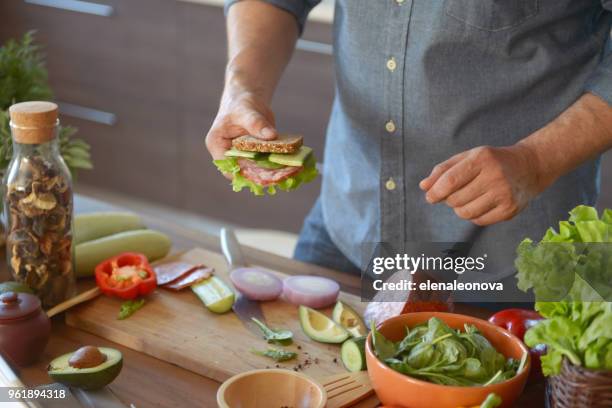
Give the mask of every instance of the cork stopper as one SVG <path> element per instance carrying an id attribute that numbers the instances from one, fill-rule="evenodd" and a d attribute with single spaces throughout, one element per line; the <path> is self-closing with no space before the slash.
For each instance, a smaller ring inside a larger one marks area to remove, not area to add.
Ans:
<path id="1" fill-rule="evenodd" d="M 13 139 L 18 143 L 27 144 L 39 144 L 47 142 L 51 140 L 55 137 L 55 129 L 57 124 L 58 114 L 58 107 L 55 103 L 40 101 L 18 103 L 13 105 L 9 109 Z"/>

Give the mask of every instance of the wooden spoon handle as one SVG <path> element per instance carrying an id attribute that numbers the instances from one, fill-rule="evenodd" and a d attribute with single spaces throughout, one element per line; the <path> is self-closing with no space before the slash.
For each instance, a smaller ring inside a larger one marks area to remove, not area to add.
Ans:
<path id="1" fill-rule="evenodd" d="M 72 307 L 76 305 L 95 298 L 100 295 L 100 291 L 98 287 L 95 287 L 82 293 L 61 303 L 48 310 L 47 313 L 48 317 L 50 318 L 58 314 L 63 312 Z"/>

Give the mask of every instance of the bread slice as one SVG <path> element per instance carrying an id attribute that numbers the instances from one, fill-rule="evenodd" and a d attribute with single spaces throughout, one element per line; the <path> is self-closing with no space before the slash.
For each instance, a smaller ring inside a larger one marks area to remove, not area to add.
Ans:
<path id="1" fill-rule="evenodd" d="M 239 137 L 232 140 L 233 147 L 239 150 L 244 151 L 268 153 L 291 154 L 296 153 L 303 144 L 303 135 L 280 134 L 277 139 L 267 141 L 259 139 L 249 135 Z"/>

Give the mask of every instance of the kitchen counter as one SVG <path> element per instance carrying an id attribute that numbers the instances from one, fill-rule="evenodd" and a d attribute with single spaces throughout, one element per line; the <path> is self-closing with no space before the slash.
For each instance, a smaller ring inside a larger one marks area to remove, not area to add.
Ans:
<path id="1" fill-rule="evenodd" d="M 179 367 L 129 349 L 85 332 L 65 325 L 63 314 L 53 318 L 52 337 L 41 360 L 35 365 L 21 370 L 19 376 L 25 384 L 32 386 L 49 382 L 46 372 L 46 366 L 51 359 L 86 344 L 115 347 L 124 354 L 124 367 L 121 374 L 111 386 L 112 390 L 128 405 L 133 403 L 135 408 L 154 407 L 216 407 L 215 396 L 219 383 Z M 339 281 L 345 291 L 356 293 L 359 289 L 359 278 L 323 268 L 298 262 L 262 251 L 250 248 L 244 248 L 245 255 L 249 262 L 282 270 L 291 273 L 313 273 L 328 276 Z M 149 227 L 161 230 L 170 235 L 176 251 L 197 247 L 201 247 L 217 251 L 219 247 L 218 237 L 181 227 L 145 213 L 141 215 Z M 517 405 L 523 408 L 539 408 L 543 406 L 543 386 L 538 384 L 528 386 Z M 78 195 L 75 200 L 77 212 L 86 212 L 117 209 L 116 206 Z M 488 315 L 487 311 L 458 306 L 458 312 L 483 317 Z M 357 408 L 375 407 L 371 399 L 360 403 Z M 7 275 L 4 261 L 2 267 L 1 280 L 5 280 Z"/>

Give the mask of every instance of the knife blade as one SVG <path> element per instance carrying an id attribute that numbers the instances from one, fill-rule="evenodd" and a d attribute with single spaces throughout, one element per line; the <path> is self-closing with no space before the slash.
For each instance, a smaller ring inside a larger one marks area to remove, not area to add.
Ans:
<path id="1" fill-rule="evenodd" d="M 265 319 L 259 302 L 248 299 L 238 292 L 237 296 L 232 308 L 234 312 L 238 317 L 244 326 L 250 331 L 259 337 L 262 337 L 261 329 L 253 322 L 252 318 L 255 318 L 265 323 Z M 246 267 L 247 265 L 239 243 L 233 230 L 229 228 L 222 228 L 220 232 L 221 249 L 229 266 L 230 272 L 238 268 Z"/>

